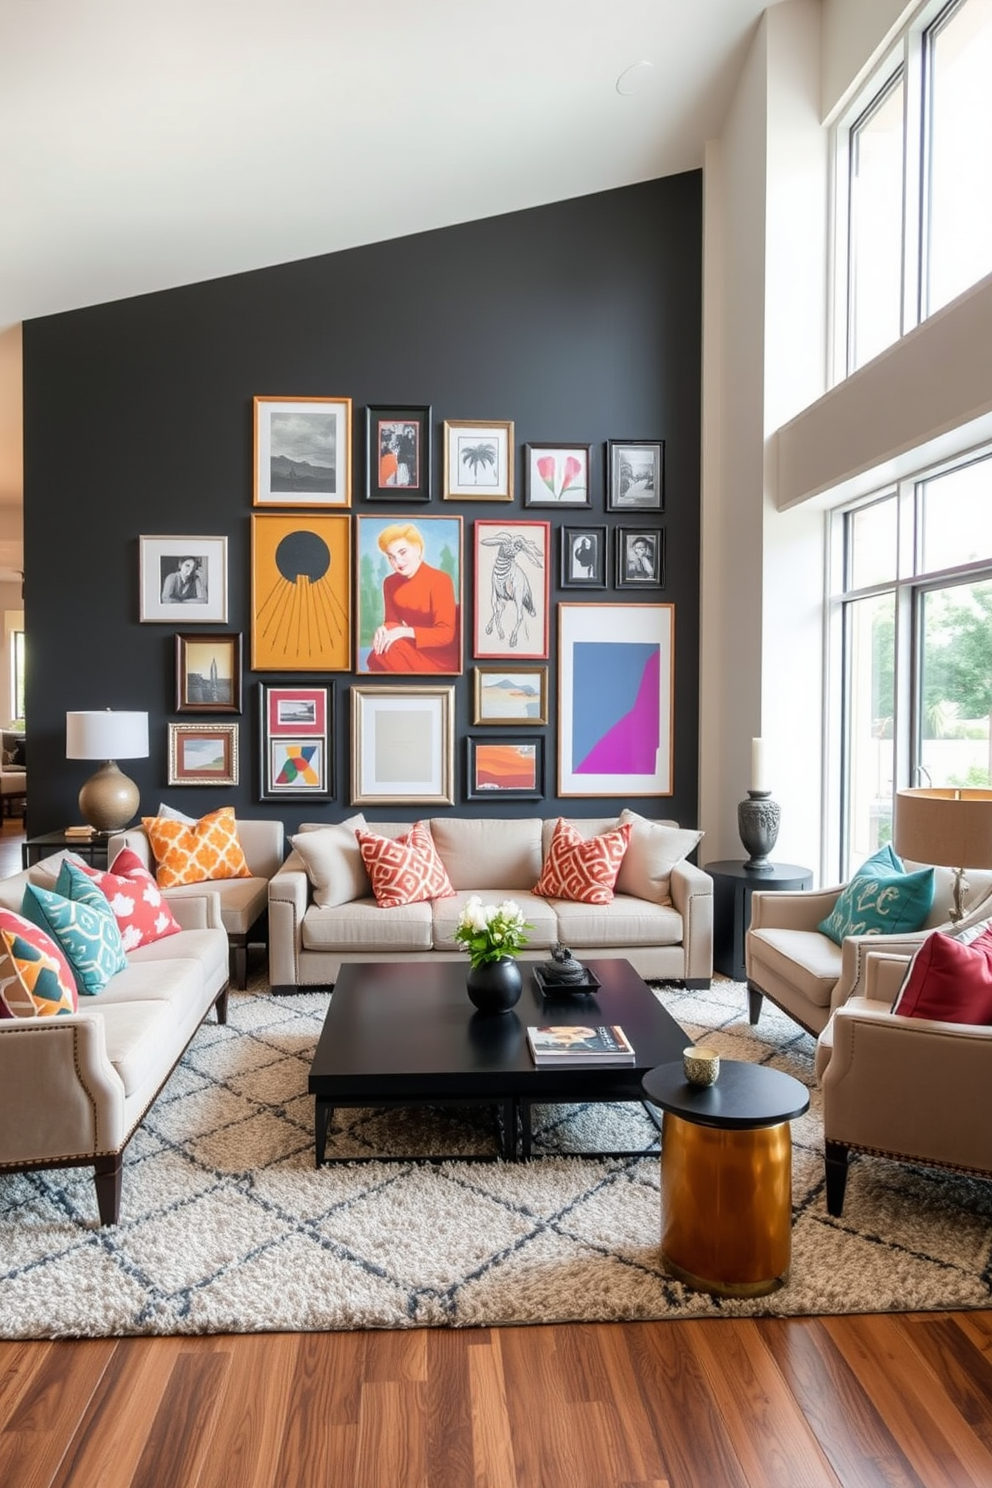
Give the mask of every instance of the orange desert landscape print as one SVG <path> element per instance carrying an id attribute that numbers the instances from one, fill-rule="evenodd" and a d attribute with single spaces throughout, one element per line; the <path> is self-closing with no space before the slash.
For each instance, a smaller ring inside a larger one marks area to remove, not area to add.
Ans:
<path id="1" fill-rule="evenodd" d="M 496 743 L 477 743 L 475 755 L 475 769 L 476 785 L 477 789 L 512 790 L 531 789 L 536 787 L 537 750 L 535 744 L 519 745 L 509 745 Z"/>

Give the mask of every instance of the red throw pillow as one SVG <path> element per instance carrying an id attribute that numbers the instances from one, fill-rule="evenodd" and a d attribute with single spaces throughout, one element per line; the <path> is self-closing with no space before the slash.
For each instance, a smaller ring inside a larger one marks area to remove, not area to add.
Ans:
<path id="1" fill-rule="evenodd" d="M 0 1017 L 38 1016 L 48 1012 L 78 1011 L 78 996 L 75 978 L 65 954 L 53 938 L 27 918 L 9 909 L 0 908 L 0 946 L 4 959 L 2 974 L 5 985 L 0 991 Z M 34 985 L 48 980 L 42 973 L 53 970 L 52 985 Z"/>
<path id="2" fill-rule="evenodd" d="M 596 837 L 585 838 L 566 819 L 558 818 L 549 850 L 533 893 L 541 896 L 594 904 L 607 904 L 613 901 L 615 882 L 632 833 L 632 823 L 628 822 Z"/>
<path id="3" fill-rule="evenodd" d="M 408 833 L 394 840 L 361 830 L 356 830 L 360 851 L 379 907 L 398 907 L 434 898 L 450 896 L 455 894 L 443 863 L 438 854 L 429 830 L 422 822 L 416 822 Z"/>
<path id="4" fill-rule="evenodd" d="M 933 932 L 924 942 L 915 956 L 892 1011 L 905 1016 L 981 1025 L 992 1025 L 992 928 L 985 931 L 969 944 L 941 932 Z"/>
<path id="5" fill-rule="evenodd" d="M 180 931 L 181 927 L 164 899 L 155 879 L 133 850 L 125 848 L 116 857 L 109 871 L 97 869 L 77 859 L 73 859 L 107 898 L 121 934 L 122 943 L 126 952 Z"/>

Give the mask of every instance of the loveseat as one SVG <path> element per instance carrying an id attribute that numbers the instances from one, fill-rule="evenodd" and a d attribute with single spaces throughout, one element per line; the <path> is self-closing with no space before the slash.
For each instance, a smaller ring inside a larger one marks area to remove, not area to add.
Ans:
<path id="1" fill-rule="evenodd" d="M 453 936 L 462 907 L 473 893 L 490 903 L 512 897 L 533 927 L 521 959 L 545 959 L 553 942 L 563 942 L 579 959 L 626 957 L 641 976 L 709 987 L 712 970 L 712 879 L 687 859 L 702 834 L 624 811 L 619 821 L 630 820 L 633 826 L 610 904 L 592 904 L 535 895 L 556 823 L 536 817 L 484 819 L 453 816 L 433 818 L 426 822 L 455 894 L 387 909 L 376 902 L 359 848 L 355 829 L 367 827 L 361 814 L 341 823 L 305 823 L 292 840 L 294 848 L 269 884 L 269 960 L 271 988 L 277 993 L 333 985 L 343 961 L 444 960 L 465 952 Z M 618 817 L 568 819 L 585 839 L 616 829 Z M 394 839 L 408 833 L 412 823 L 373 821 L 366 830 Z"/>
<path id="2" fill-rule="evenodd" d="M 93 1165 L 100 1223 L 115 1224 L 120 1216 L 122 1152 L 212 1006 L 220 1023 L 227 1021 L 228 946 L 216 895 L 209 890 L 174 901 L 170 909 L 182 928 L 126 953 L 127 964 L 95 995 L 78 997 L 78 1011 L 55 1016 L 0 1018 L 0 1173 Z M 58 854 L 0 882 L 0 906 L 20 913 L 27 882 L 48 888 L 55 883 L 64 854 Z"/>

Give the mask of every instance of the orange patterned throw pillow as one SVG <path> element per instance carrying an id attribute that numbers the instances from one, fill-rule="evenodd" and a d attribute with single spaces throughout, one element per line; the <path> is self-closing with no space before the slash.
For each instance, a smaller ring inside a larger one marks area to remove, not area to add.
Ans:
<path id="1" fill-rule="evenodd" d="M 367 831 L 356 830 L 361 855 L 379 908 L 399 907 L 433 898 L 452 896 L 454 892 L 443 863 L 437 852 L 429 828 L 417 821 L 408 833 L 395 839 L 386 838 Z"/>
<path id="2" fill-rule="evenodd" d="M 534 892 L 540 896 L 594 904 L 609 904 L 614 898 L 614 885 L 632 832 L 632 823 L 627 823 L 593 838 L 585 838 L 568 822 L 560 817 L 556 823 L 550 847 Z"/>
<path id="3" fill-rule="evenodd" d="M 160 817 L 142 817 L 142 823 L 148 836 L 156 862 L 156 880 L 160 888 L 217 880 L 251 877 L 239 840 L 233 807 L 223 807 L 206 815 L 193 825 Z"/>

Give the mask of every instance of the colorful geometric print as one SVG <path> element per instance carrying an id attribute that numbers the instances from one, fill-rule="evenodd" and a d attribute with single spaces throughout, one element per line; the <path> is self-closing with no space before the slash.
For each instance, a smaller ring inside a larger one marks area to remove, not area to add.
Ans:
<path id="1" fill-rule="evenodd" d="M 73 1013 L 79 1009 L 75 983 L 65 984 L 58 959 L 19 935 L 5 929 L 0 931 L 0 1018 L 36 1018 Z"/>
<path id="2" fill-rule="evenodd" d="M 379 908 L 399 907 L 429 899 L 452 896 L 454 892 L 443 863 L 435 848 L 429 828 L 423 822 L 418 822 L 404 835 L 394 840 L 365 831 L 355 830 L 360 850 Z"/>
<path id="3" fill-rule="evenodd" d="M 194 826 L 160 817 L 141 818 L 157 863 L 156 877 L 160 888 L 208 881 L 252 876 L 239 841 L 233 807 L 223 807 L 204 816 Z"/>
<path id="4" fill-rule="evenodd" d="M 67 958 L 79 992 L 90 997 L 98 993 L 118 971 L 126 969 L 127 961 L 117 923 L 105 897 L 80 873 L 91 902 L 73 900 L 30 883 L 26 886 L 22 903 L 22 913 L 53 938 Z M 83 892 L 81 885 L 73 883 L 73 892 Z"/>
<path id="5" fill-rule="evenodd" d="M 126 952 L 180 931 L 181 927 L 164 899 L 152 875 L 132 849 L 125 848 L 116 857 L 109 871 L 97 869 L 81 862 L 72 861 L 106 897 L 117 922 Z"/>
<path id="6" fill-rule="evenodd" d="M 566 819 L 558 818 L 550 847 L 534 892 L 543 897 L 595 904 L 609 904 L 614 898 L 613 888 L 633 830 L 630 822 L 595 837 L 585 839 Z"/>
<path id="7" fill-rule="evenodd" d="M 0 934 L 6 933 L 20 938 L 23 942 L 54 962 L 57 968 L 59 983 L 70 993 L 73 1003 L 73 1012 L 79 1008 L 75 978 L 69 963 L 57 942 L 33 921 L 9 909 L 0 907 Z"/>
<path id="8" fill-rule="evenodd" d="M 273 783 L 278 786 L 287 787 L 295 785 L 319 788 L 321 783 L 319 771 L 315 768 L 314 761 L 319 761 L 319 753 L 322 746 L 318 742 L 304 744 L 281 744 L 283 759 Z"/>

